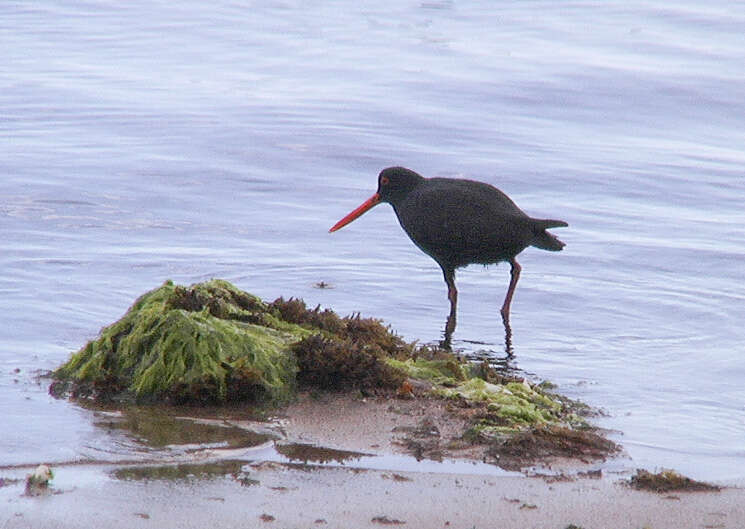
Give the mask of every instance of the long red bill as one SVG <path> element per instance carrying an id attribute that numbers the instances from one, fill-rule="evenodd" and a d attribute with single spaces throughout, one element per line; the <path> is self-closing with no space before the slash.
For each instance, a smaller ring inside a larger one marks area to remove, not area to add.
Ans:
<path id="1" fill-rule="evenodd" d="M 338 230 L 355 220 L 367 211 L 379 203 L 380 203 L 380 195 L 377 192 L 358 207 L 348 214 L 334 225 L 334 226 L 330 228 L 329 232 L 333 232 Z"/>

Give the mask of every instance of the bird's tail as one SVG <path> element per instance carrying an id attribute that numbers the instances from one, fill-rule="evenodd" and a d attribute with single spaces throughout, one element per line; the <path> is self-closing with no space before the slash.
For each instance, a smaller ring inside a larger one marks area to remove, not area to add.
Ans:
<path id="1" fill-rule="evenodd" d="M 558 220 L 542 219 L 534 219 L 534 238 L 530 244 L 535 247 L 550 251 L 560 251 L 566 245 L 554 235 L 545 230 L 550 228 L 563 227 L 569 226 L 566 222 Z"/>

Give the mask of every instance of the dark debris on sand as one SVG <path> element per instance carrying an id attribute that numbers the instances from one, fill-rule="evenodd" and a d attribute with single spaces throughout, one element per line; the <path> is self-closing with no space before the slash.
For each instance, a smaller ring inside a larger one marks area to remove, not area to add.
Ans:
<path id="1" fill-rule="evenodd" d="M 503 440 L 491 443 L 487 452 L 489 456 L 493 457 L 500 467 L 510 470 L 518 470 L 526 466 L 548 458 L 569 458 L 584 461 L 601 460 L 619 451 L 618 445 L 595 432 L 587 429 L 577 430 L 558 425 L 540 425 L 518 433 Z"/>
<path id="2" fill-rule="evenodd" d="M 718 486 L 688 478 L 672 470 L 663 470 L 657 473 L 652 473 L 643 469 L 637 469 L 636 473 L 629 481 L 630 486 L 638 490 L 646 490 L 659 493 L 676 492 L 717 492 L 721 490 Z"/>

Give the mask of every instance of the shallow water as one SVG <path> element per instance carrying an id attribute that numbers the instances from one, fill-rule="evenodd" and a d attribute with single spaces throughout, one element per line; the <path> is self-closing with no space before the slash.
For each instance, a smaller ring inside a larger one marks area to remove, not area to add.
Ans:
<path id="1" fill-rule="evenodd" d="M 529 249 L 519 258 L 524 270 L 511 311 L 515 366 L 558 383 L 562 391 L 607 411 L 599 424 L 614 429 L 636 467 L 672 467 L 700 479 L 728 480 L 745 478 L 745 370 L 744 343 L 745 166 L 745 15 L 726 2 L 627 3 L 477 2 L 466 5 L 446 1 L 344 6 L 301 2 L 181 4 L 39 1 L 32 6 L 6 2 L 0 9 L 0 109 L 0 399 L 0 465 L 74 460 L 110 446 L 110 434 L 95 425 L 94 413 L 50 398 L 35 374 L 55 367 L 127 309 L 135 297 L 169 279 L 187 284 L 218 276 L 267 299 L 292 295 L 336 310 L 383 318 L 408 340 L 439 340 L 448 309 L 439 268 L 412 245 L 384 204 L 332 236 L 327 228 L 373 193 L 378 170 L 402 163 L 424 174 L 473 178 L 496 184 L 531 215 L 565 219 L 571 227 L 555 231 L 568 245 L 560 255 Z M 504 337 L 498 310 L 510 276 L 503 265 L 459 270 L 460 307 L 454 347 L 503 357 Z M 334 288 L 314 288 L 322 280 Z"/>

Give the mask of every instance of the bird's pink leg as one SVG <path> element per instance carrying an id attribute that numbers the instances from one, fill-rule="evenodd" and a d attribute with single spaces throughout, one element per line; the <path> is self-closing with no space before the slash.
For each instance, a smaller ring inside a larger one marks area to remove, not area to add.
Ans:
<path id="1" fill-rule="evenodd" d="M 509 323 L 509 315 L 512 298 L 521 272 L 521 267 L 514 257 L 510 259 L 511 269 L 511 280 L 508 289 L 501 311 L 503 321 L 507 326 Z"/>
<path id="2" fill-rule="evenodd" d="M 447 270 L 443 267 L 443 273 L 445 281 L 448 287 L 448 298 L 450 302 L 450 312 L 446 323 L 445 332 L 445 338 L 443 342 L 444 347 L 449 348 L 453 331 L 454 332 L 456 325 L 456 316 L 458 292 L 454 280 L 454 270 Z"/>
<path id="3" fill-rule="evenodd" d="M 451 334 L 454 332 L 456 324 L 456 317 L 457 295 L 458 295 L 456 287 L 454 285 L 449 285 L 448 292 L 448 298 L 450 302 L 451 306 L 450 313 L 448 317 L 446 328 L 446 333 Z"/>

